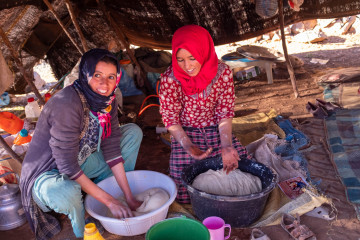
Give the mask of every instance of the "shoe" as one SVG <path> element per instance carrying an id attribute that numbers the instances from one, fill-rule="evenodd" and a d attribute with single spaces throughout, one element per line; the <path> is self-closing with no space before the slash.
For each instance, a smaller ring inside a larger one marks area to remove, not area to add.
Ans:
<path id="1" fill-rule="evenodd" d="M 298 214 L 296 214 L 296 218 L 289 214 L 284 213 L 281 223 L 282 228 L 291 235 L 292 238 L 296 240 L 316 240 L 316 238 L 314 234 L 307 226 L 303 225 L 300 224 L 300 218 Z"/>
<path id="2" fill-rule="evenodd" d="M 305 215 L 313 217 L 315 217 L 330 221 L 331 220 L 332 220 L 336 217 L 336 213 L 335 212 L 331 207 L 330 205 L 324 205 L 317 207 L 310 211 L 306 213 L 305 214 Z"/>
<path id="3" fill-rule="evenodd" d="M 259 229 L 258 228 L 254 228 L 251 233 L 251 235 L 250 240 L 271 240 L 270 238 Z"/>
<path id="4" fill-rule="evenodd" d="M 335 111 L 342 108 L 341 107 L 339 104 L 338 104 L 334 102 L 327 102 L 323 100 L 319 99 L 316 99 L 316 105 L 319 106 L 323 107 L 325 109 L 329 112 L 331 112 Z"/>
<path id="5" fill-rule="evenodd" d="M 323 119 L 329 116 L 328 112 L 321 106 L 316 106 L 310 102 L 308 102 L 306 106 L 306 108 L 310 114 L 311 113 L 315 118 Z"/>

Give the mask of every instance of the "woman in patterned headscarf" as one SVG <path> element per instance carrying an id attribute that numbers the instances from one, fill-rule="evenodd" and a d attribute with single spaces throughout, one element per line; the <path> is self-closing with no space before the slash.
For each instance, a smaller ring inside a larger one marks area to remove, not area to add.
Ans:
<path id="1" fill-rule="evenodd" d="M 47 212 L 52 210 L 69 216 L 76 237 L 82 237 L 85 223 L 81 190 L 86 192 L 108 207 L 114 216 L 119 218 L 132 217 L 132 211 L 142 204 L 133 197 L 124 171 L 134 170 L 136 160 L 142 137 L 142 133 L 139 127 L 134 124 L 129 124 L 119 127 L 114 91 L 120 80 L 121 72 L 117 59 L 108 50 L 98 49 L 92 49 L 83 55 L 79 68 L 79 79 L 53 96 L 45 105 L 39 119 L 30 145 L 22 166 L 21 181 L 22 201 L 28 221 L 37 239 L 47 239 L 60 231 L 60 226 L 57 220 Z M 126 198 L 129 208 L 98 187 L 96 183 L 112 175 L 114 175 Z"/>
<path id="2" fill-rule="evenodd" d="M 228 66 L 218 60 L 212 39 L 208 31 L 198 25 L 189 25 L 179 28 L 174 35 L 172 41 L 172 64 L 162 76 L 160 88 L 160 111 L 164 124 L 172 136 L 170 163 L 170 174 L 178 186 L 177 200 L 182 203 L 189 203 L 189 196 L 185 187 L 181 181 L 181 173 L 183 168 L 197 160 L 204 159 L 208 157 L 222 157 L 223 167 L 227 173 L 237 168 L 239 158 L 248 158 L 246 150 L 232 134 L 232 119 L 234 115 L 234 104 L 235 96 L 232 72 Z"/>

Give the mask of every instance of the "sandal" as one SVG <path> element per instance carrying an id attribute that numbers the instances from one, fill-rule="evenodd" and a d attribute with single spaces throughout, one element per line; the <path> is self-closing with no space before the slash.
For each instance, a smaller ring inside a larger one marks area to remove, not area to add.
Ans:
<path id="1" fill-rule="evenodd" d="M 333 220 L 336 216 L 336 214 L 334 210 L 328 205 L 323 205 L 318 207 L 317 207 L 310 211 L 306 213 L 305 214 L 305 215 L 313 217 L 315 217 L 330 221 L 331 220 Z"/>
<path id="2" fill-rule="evenodd" d="M 303 225 L 300 224 L 300 218 L 298 214 L 296 214 L 296 218 L 291 215 L 285 213 L 282 218 L 281 226 L 282 226 L 284 230 L 288 232 L 295 240 L 316 240 L 316 238 L 314 234 L 307 226 Z"/>
<path id="3" fill-rule="evenodd" d="M 321 99 L 316 99 L 316 105 L 325 108 L 326 111 L 331 112 L 335 111 L 342 108 L 341 107 L 339 104 L 338 104 L 334 102 L 328 102 Z"/>
<path id="4" fill-rule="evenodd" d="M 260 229 L 254 228 L 252 231 L 250 240 L 271 240 L 267 235 L 263 233 Z"/>
<path id="5" fill-rule="evenodd" d="M 310 102 L 309 101 L 306 105 L 306 110 L 314 116 L 314 118 L 323 119 L 329 116 L 328 112 L 321 106 L 317 106 L 313 104 Z"/>

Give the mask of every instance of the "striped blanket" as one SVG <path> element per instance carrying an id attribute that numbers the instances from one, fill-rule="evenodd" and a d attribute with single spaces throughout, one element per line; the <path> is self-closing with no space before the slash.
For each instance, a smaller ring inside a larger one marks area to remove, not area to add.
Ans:
<path id="1" fill-rule="evenodd" d="M 333 164 L 336 168 L 342 182 L 345 185 L 347 198 L 355 207 L 359 220 L 360 218 L 360 109 L 345 110 L 340 110 L 331 116 L 325 119 L 325 125 L 327 137 L 327 141 L 331 154 L 331 159 Z"/>

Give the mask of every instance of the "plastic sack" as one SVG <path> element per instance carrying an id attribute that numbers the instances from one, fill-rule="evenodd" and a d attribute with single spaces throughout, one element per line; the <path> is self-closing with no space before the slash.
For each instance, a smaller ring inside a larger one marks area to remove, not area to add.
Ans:
<path id="1" fill-rule="evenodd" d="M 14 114 L 9 112 L 0 112 L 0 128 L 7 132 L 11 134 L 15 134 L 19 132 L 23 128 L 24 122 L 24 121 L 19 118 Z"/>
<path id="2" fill-rule="evenodd" d="M 276 0 L 256 0 L 255 6 L 255 10 L 257 14 L 263 18 L 269 18 L 275 16 L 278 12 L 278 1 Z"/>
<path id="3" fill-rule="evenodd" d="M 44 81 L 38 73 L 34 71 L 33 76 L 34 74 L 34 83 L 35 87 L 39 90 L 44 86 L 46 82 Z"/>
<path id="4" fill-rule="evenodd" d="M 122 66 L 121 71 L 122 72 L 120 81 L 118 85 L 118 87 L 121 91 L 124 97 L 130 96 L 139 95 L 143 94 L 143 92 L 137 88 L 134 82 L 133 77 L 132 79 Z"/>

